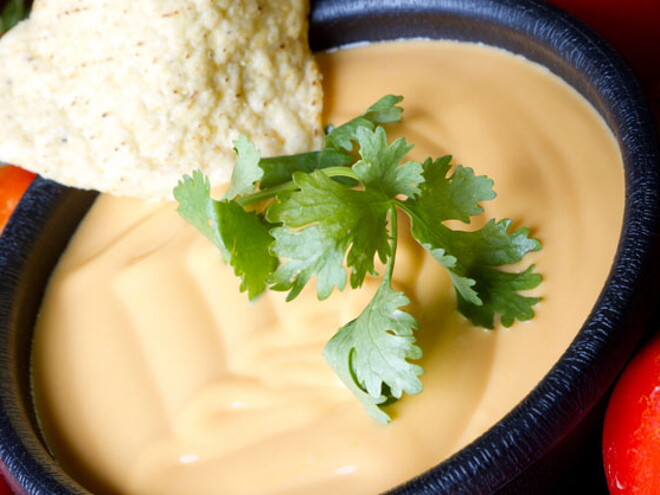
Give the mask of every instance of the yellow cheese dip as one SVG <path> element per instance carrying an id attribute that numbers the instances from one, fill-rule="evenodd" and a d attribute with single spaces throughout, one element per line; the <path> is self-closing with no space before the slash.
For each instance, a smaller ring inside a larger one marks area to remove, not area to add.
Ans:
<path id="1" fill-rule="evenodd" d="M 485 205 L 489 217 L 514 219 L 514 226 L 527 225 L 544 249 L 527 257 L 545 277 L 535 294 L 543 297 L 532 321 L 493 331 L 474 328 L 455 311 L 456 300 L 447 276 L 437 263 L 408 241 L 402 241 L 397 260 L 396 283 L 413 301 L 409 311 L 421 322 L 417 336 L 424 351 L 424 393 L 405 398 L 388 410 L 395 420 L 385 427 L 369 417 L 323 361 L 321 348 L 340 326 L 356 316 L 366 304 L 378 281 L 368 280 L 363 290 L 333 294 L 328 301 L 317 302 L 313 287 L 288 304 L 281 293 L 267 294 L 250 304 L 229 267 L 224 266 L 214 246 L 176 216 L 174 204 L 150 204 L 101 195 L 79 229 L 52 278 L 39 319 L 34 348 L 33 376 L 36 401 L 46 440 L 63 466 L 96 494 L 186 495 L 235 495 L 358 494 L 384 491 L 428 469 L 476 438 L 515 406 L 542 378 L 564 351 L 589 313 L 611 266 L 622 220 L 624 197 L 622 163 L 616 143 L 601 119 L 576 92 L 546 70 L 503 51 L 472 44 L 415 41 L 365 46 L 320 56 L 326 94 L 326 122 L 338 124 L 353 117 L 386 93 L 404 94 L 404 122 L 395 129 L 414 143 L 413 160 L 453 153 L 455 161 L 493 178 L 498 198 Z"/>

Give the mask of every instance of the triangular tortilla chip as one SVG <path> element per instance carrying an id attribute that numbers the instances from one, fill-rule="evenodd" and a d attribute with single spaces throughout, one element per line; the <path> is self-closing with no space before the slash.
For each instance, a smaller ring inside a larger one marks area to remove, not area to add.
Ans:
<path id="1" fill-rule="evenodd" d="M 199 168 L 217 185 L 229 180 L 234 159 L 232 141 L 244 133 L 261 149 L 263 156 L 303 152 L 319 146 L 322 133 L 320 117 L 322 98 L 320 75 L 307 43 L 307 2 L 303 0 L 112 0 L 36 0 L 30 19 L 21 23 L 0 40 L 0 161 L 16 164 L 68 185 L 128 196 L 155 199 L 168 198 L 181 175 Z"/>

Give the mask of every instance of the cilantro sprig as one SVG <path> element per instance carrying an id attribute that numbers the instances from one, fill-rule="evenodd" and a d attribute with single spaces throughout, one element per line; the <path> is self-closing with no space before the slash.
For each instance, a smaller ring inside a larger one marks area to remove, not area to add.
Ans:
<path id="1" fill-rule="evenodd" d="M 316 281 L 316 293 L 321 300 L 330 296 L 334 289 L 359 288 L 367 276 L 377 276 L 376 259 L 385 265 L 382 281 L 372 300 L 357 318 L 341 327 L 324 348 L 324 357 L 343 382 L 375 419 L 386 424 L 391 417 L 381 408 L 406 394 L 416 394 L 422 391 L 422 367 L 412 362 L 423 356 L 414 336 L 418 321 L 404 309 L 410 302 L 406 295 L 391 288 L 398 238 L 397 211 L 409 215 L 412 236 L 448 271 L 457 296 L 458 310 L 475 325 L 492 329 L 497 319 L 505 326 L 532 318 L 538 298 L 520 293 L 538 286 L 542 277 L 530 266 L 518 273 L 505 267 L 522 260 L 526 253 L 542 248 L 525 227 L 511 231 L 511 220 L 490 220 L 479 230 L 454 230 L 445 223 L 450 219 L 468 224 L 473 216 L 483 213 L 482 202 L 494 199 L 493 181 L 462 166 L 452 168 L 450 155 L 420 163 L 404 160 L 411 147 L 403 137 L 389 142 L 383 125 L 401 120 L 401 97 L 388 95 L 371 106 L 363 115 L 328 131 L 321 151 L 263 159 L 254 145 L 243 135 L 233 143 L 237 157 L 229 190 L 220 200 L 212 199 L 210 183 L 198 170 L 182 178 L 174 191 L 180 215 L 217 246 L 226 262 L 231 265 L 251 300 L 268 289 L 288 292 L 287 301 L 295 298 L 313 277 Z"/>

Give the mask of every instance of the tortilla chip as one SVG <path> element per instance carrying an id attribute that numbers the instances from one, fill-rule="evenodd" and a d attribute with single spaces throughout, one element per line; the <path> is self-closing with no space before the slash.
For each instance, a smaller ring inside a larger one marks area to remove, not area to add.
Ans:
<path id="1" fill-rule="evenodd" d="M 234 160 L 232 141 L 243 133 L 253 140 L 264 156 L 298 153 L 319 147 L 322 137 L 321 118 L 322 94 L 320 74 L 307 43 L 307 1 L 301 0 L 112 0 L 36 0 L 30 19 L 21 23 L 0 40 L 0 161 L 14 163 L 64 184 L 126 196 L 154 199 L 168 198 L 181 175 L 200 168 L 216 186 L 229 181 Z"/>

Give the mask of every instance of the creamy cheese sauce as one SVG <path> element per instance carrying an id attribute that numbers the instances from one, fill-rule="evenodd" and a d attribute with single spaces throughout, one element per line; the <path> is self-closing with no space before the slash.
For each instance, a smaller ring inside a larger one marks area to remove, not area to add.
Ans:
<path id="1" fill-rule="evenodd" d="M 363 291 L 338 293 L 319 303 L 312 289 L 286 304 L 283 294 L 267 294 L 250 304 L 229 267 L 223 265 L 214 247 L 176 216 L 174 204 L 151 204 L 101 195 L 80 227 L 53 275 L 42 309 L 35 338 L 33 373 L 36 401 L 43 430 L 53 452 L 68 471 L 97 494 L 277 495 L 378 493 L 430 468 L 480 435 L 516 405 L 556 362 L 587 316 L 609 271 L 621 226 L 624 197 L 622 165 L 618 147 L 604 123 L 579 95 L 544 69 L 505 52 L 472 44 L 418 41 L 366 46 L 320 56 L 326 95 L 326 122 L 338 124 L 358 114 L 385 93 L 404 94 L 404 123 L 395 130 L 415 144 L 413 159 L 452 153 L 454 160 L 494 179 L 498 198 L 486 204 L 487 216 L 514 218 L 514 225 L 527 225 L 545 247 L 527 258 L 544 276 L 544 282 L 534 293 L 543 297 L 532 321 L 490 331 L 472 327 L 455 310 L 455 297 L 445 272 L 410 241 L 403 241 L 397 261 L 396 283 L 413 301 L 410 310 L 420 322 L 418 337 L 425 352 L 424 393 L 404 399 L 389 409 L 395 420 L 385 427 L 370 418 L 324 363 L 320 350 L 332 334 L 363 308 L 378 282 L 369 279 Z"/>

